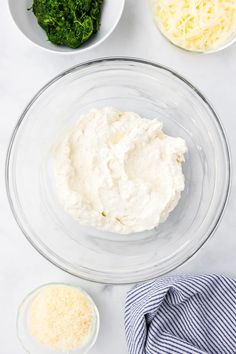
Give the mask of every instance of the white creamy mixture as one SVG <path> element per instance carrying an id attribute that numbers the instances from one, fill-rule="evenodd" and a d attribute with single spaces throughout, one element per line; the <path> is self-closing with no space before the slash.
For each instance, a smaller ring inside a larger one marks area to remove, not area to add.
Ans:
<path id="1" fill-rule="evenodd" d="M 88 114 L 83 115 L 75 125 L 66 135 L 57 147 L 55 155 L 55 173 L 58 196 L 65 210 L 82 224 L 92 226 L 98 229 L 124 234 L 152 229 L 167 218 L 169 214 L 176 206 L 184 189 L 184 177 L 181 164 L 184 160 L 184 154 L 187 150 L 184 139 L 170 137 L 162 132 L 162 123 L 156 119 L 141 118 L 138 114 L 131 112 L 120 112 L 114 108 L 92 109 Z"/>

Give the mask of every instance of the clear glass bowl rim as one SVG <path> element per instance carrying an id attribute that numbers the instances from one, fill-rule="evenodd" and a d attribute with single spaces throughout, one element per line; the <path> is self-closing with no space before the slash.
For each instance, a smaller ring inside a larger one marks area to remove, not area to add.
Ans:
<path id="1" fill-rule="evenodd" d="M 5 179 L 6 191 L 10 207 L 16 222 L 26 238 L 35 249 L 40 254 L 51 263 L 55 266 L 73 276 L 97 283 L 108 284 L 123 284 L 136 283 L 139 281 L 119 281 L 109 282 L 105 280 L 95 280 L 90 276 L 86 276 L 73 272 L 59 262 L 53 259 L 37 245 L 24 228 L 17 214 L 17 210 L 15 209 L 13 200 L 10 189 L 10 164 L 11 154 L 15 138 L 22 123 L 27 113 L 36 100 L 52 85 L 68 74 L 88 68 L 90 66 L 108 63 L 123 62 L 129 64 L 144 65 L 165 71 L 181 81 L 197 94 L 206 105 L 211 112 L 215 120 L 216 125 L 220 132 L 226 157 L 227 173 L 227 183 L 223 203 L 218 218 L 215 223 L 209 230 L 208 234 L 202 241 L 195 250 L 176 265 L 174 265 L 162 273 L 161 276 L 165 275 L 178 268 L 195 255 L 207 241 L 215 233 L 224 213 L 229 197 L 231 185 L 231 154 L 226 134 L 220 119 L 210 103 L 196 86 L 195 86 L 181 75 L 169 67 L 150 61 L 136 57 L 118 56 L 114 56 L 110 57 L 104 57 L 83 62 L 63 71 L 45 84 L 31 99 L 18 120 L 11 136 L 6 156 L 5 167 Z M 152 280 L 155 276 L 151 275 L 144 280 Z"/>

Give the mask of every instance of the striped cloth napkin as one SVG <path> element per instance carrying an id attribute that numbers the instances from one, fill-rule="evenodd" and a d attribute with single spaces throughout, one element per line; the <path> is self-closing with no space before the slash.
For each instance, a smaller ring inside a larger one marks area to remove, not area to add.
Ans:
<path id="1" fill-rule="evenodd" d="M 223 276 L 211 275 L 189 275 L 187 276 L 179 276 L 167 277 L 139 285 L 128 293 L 126 302 L 125 323 L 127 341 L 130 354 L 204 354 L 208 353 L 217 354 L 231 354 L 236 353 L 236 281 Z"/>

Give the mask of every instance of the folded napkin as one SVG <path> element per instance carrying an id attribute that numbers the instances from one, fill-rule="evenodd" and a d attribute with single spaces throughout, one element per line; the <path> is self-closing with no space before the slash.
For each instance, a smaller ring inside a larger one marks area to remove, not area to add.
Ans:
<path id="1" fill-rule="evenodd" d="M 231 354 L 236 353 L 236 281 L 223 276 L 211 275 L 189 275 L 187 276 L 176 276 L 163 278 L 140 285 L 129 292 L 126 300 L 125 323 L 127 341 L 130 354 L 204 354 L 208 353 L 217 354 Z"/>

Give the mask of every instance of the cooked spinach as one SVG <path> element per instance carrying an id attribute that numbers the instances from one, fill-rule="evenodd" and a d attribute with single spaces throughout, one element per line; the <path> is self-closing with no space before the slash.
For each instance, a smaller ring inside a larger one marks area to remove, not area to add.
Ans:
<path id="1" fill-rule="evenodd" d="M 49 41 L 55 44 L 67 46 L 72 48 L 76 48 L 86 41 L 95 33 L 99 30 L 100 24 L 101 11 L 103 0 L 34 0 L 32 6 L 33 12 L 37 18 L 39 25 L 46 31 Z"/>

